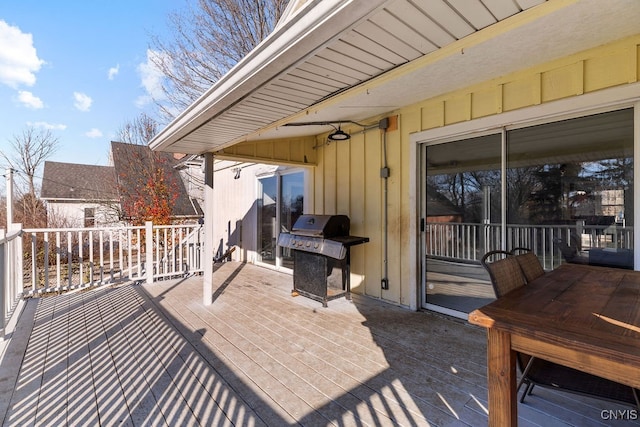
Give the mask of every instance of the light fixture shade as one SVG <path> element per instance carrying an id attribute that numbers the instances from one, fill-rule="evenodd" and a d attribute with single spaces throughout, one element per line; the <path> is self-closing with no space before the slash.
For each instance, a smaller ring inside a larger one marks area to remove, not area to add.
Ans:
<path id="1" fill-rule="evenodd" d="M 350 135 L 346 133 L 339 128 L 336 131 L 328 135 L 328 139 L 334 141 L 339 141 L 346 140 L 350 139 Z"/>

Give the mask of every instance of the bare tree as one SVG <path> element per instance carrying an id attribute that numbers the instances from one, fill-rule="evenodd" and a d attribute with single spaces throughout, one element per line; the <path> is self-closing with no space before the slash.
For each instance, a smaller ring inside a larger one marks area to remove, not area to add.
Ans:
<path id="1" fill-rule="evenodd" d="M 132 120 L 125 122 L 116 133 L 117 140 L 124 143 L 138 145 L 147 145 L 150 140 L 155 136 L 158 130 L 158 123 L 152 118 L 144 113 L 142 113 Z"/>
<path id="2" fill-rule="evenodd" d="M 157 36 L 152 36 L 152 50 L 156 53 L 151 59 L 155 66 L 164 74 L 165 78 L 162 88 L 165 100 L 154 99 L 166 119 L 172 119 L 174 111 L 183 111 L 265 38 L 270 33 L 285 10 L 288 0 L 197 0 L 196 6 L 190 8 L 184 13 L 172 13 L 169 22 L 171 39 L 164 40 Z"/>
<path id="3" fill-rule="evenodd" d="M 26 193 L 32 197 L 37 197 L 35 183 L 36 172 L 44 162 L 48 158 L 58 149 L 60 143 L 58 137 L 54 136 L 49 129 L 39 129 L 32 127 L 26 127 L 20 135 L 14 135 L 10 141 L 12 152 L 11 154 L 3 152 L 0 153 L 13 169 L 19 172 L 21 177 L 27 181 L 27 189 Z"/>
<path id="4" fill-rule="evenodd" d="M 16 182 L 23 181 L 23 186 L 15 186 L 17 194 L 15 201 L 15 208 L 16 220 L 27 227 L 39 227 L 47 225 L 45 206 L 38 196 L 35 182 L 38 170 L 44 163 L 57 149 L 60 143 L 58 137 L 54 136 L 50 130 L 27 127 L 18 135 L 14 135 L 10 141 L 11 147 L 11 152 L 0 152 L 1 155 L 17 173 Z"/>

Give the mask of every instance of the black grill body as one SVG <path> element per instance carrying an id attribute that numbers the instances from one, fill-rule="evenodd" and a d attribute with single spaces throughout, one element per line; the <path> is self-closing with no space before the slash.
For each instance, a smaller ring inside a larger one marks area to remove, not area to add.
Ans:
<path id="1" fill-rule="evenodd" d="M 279 245 L 292 250 L 294 264 L 293 271 L 294 287 L 291 294 L 299 294 L 322 302 L 325 308 L 329 300 L 344 296 L 350 300 L 350 248 L 355 245 L 369 242 L 369 237 L 349 236 L 350 226 L 350 219 L 344 215 L 302 215 L 294 224 L 290 233 L 281 233 L 278 240 Z"/>

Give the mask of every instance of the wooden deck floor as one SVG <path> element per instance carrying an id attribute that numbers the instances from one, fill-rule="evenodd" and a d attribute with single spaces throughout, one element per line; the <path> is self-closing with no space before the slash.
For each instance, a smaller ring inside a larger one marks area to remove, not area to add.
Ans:
<path id="1" fill-rule="evenodd" d="M 481 426 L 487 424 L 486 351 L 484 331 L 459 321 L 424 312 L 412 312 L 365 297 L 354 296 L 353 303 L 342 299 L 331 301 L 328 308 L 303 297 L 290 297 L 291 277 L 251 265 L 225 263 L 215 274 L 214 305 L 202 306 L 202 278 L 192 277 L 184 280 L 122 286 L 29 300 L 0 366 L 0 417 L 6 425 L 167 425 L 370 426 L 400 425 Z M 563 426 L 608 426 L 609 421 L 601 419 L 601 410 L 622 407 L 538 388 L 519 408 L 520 425 Z M 20 366 L 12 370 L 9 355 L 18 356 Z M 613 425 L 630 425 L 619 420 Z"/>

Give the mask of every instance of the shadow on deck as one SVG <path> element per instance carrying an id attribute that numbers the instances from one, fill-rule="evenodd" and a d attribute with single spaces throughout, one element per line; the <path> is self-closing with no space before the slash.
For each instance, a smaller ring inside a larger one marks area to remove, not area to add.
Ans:
<path id="1" fill-rule="evenodd" d="M 486 350 L 484 330 L 428 312 L 413 312 L 356 294 L 352 302 L 341 299 L 330 302 L 328 308 L 303 297 L 291 298 L 291 276 L 250 265 L 226 262 L 214 275 L 214 304 L 202 306 L 202 278 L 196 277 L 147 285 L 126 285 L 29 300 L 2 360 L 0 390 L 0 417 L 5 414 L 4 425 L 266 425 L 353 426 L 376 425 L 487 425 Z M 540 389 L 520 407 L 520 425 L 606 425 L 600 414 L 603 409 L 617 409 L 610 404 Z"/>

